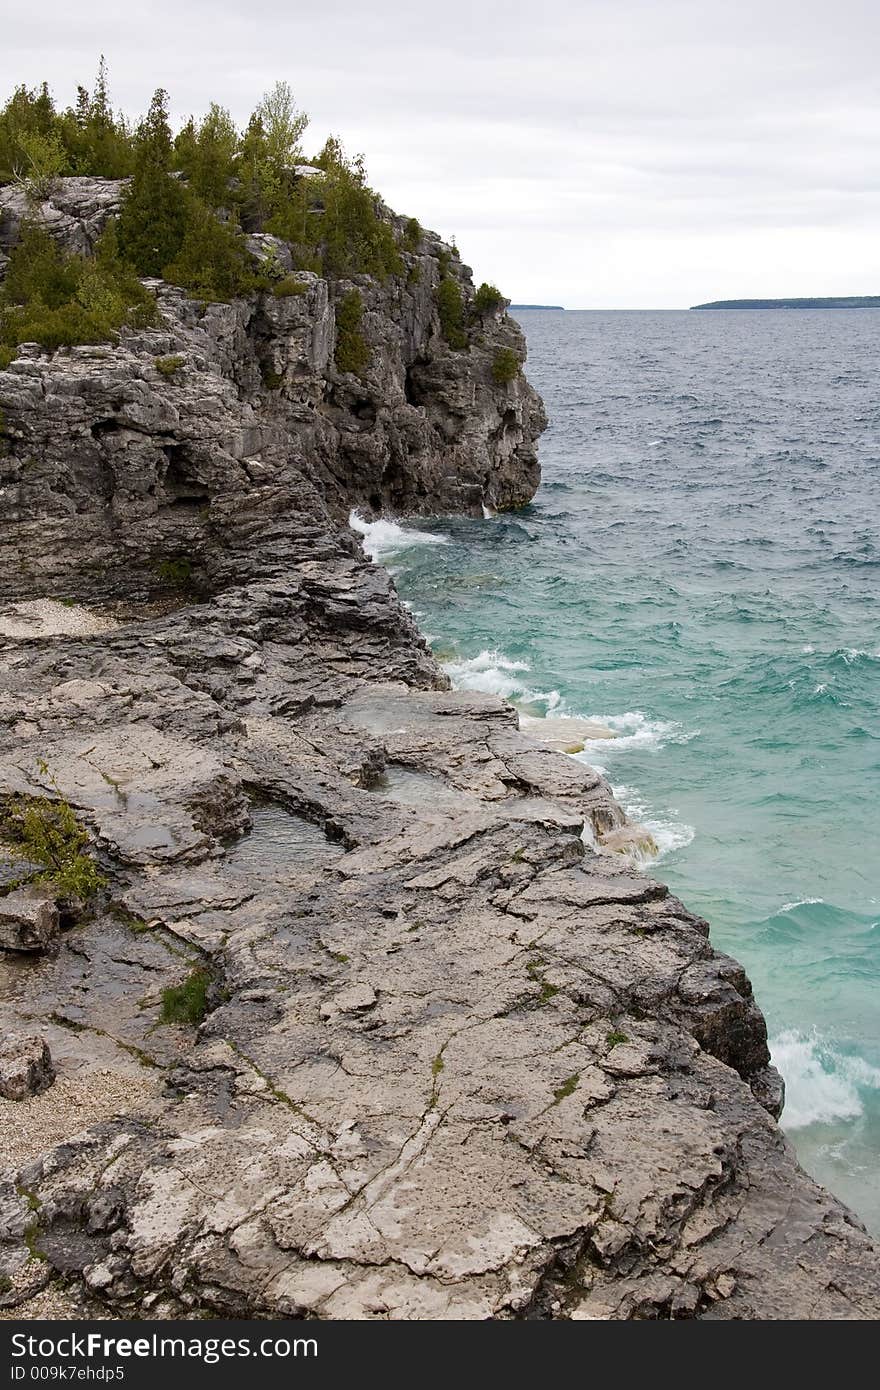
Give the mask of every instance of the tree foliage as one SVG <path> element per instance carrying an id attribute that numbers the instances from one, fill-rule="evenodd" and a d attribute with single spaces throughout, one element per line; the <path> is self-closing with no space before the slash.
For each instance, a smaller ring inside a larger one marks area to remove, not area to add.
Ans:
<path id="1" fill-rule="evenodd" d="M 493 358 L 492 369 L 493 380 L 499 385 L 505 385 L 515 380 L 520 370 L 520 362 L 515 352 L 511 348 L 502 347 L 497 350 Z"/>
<path id="2" fill-rule="evenodd" d="M 436 300 L 442 336 L 452 349 L 461 350 L 467 347 L 468 341 L 465 326 L 464 303 L 460 286 L 455 279 L 447 275 L 442 278 L 436 292 Z"/>
<path id="3" fill-rule="evenodd" d="M 351 290 L 336 307 L 336 333 L 335 364 L 340 371 L 361 374 L 370 363 L 370 349 L 360 329 L 363 317 L 363 303 L 360 293 L 356 290 Z"/>
<path id="4" fill-rule="evenodd" d="M 161 268 L 164 279 L 187 289 L 193 297 L 207 301 L 226 301 L 246 294 L 254 288 L 256 278 L 244 242 L 235 225 L 220 221 L 213 211 L 201 200 L 190 194 L 184 206 L 184 234 L 179 250 L 173 261 Z"/>
<path id="5" fill-rule="evenodd" d="M 190 117 L 173 136 L 166 92 L 157 89 L 144 118 L 133 128 L 112 107 L 106 66 L 102 56 L 92 91 L 79 85 L 73 106 L 58 111 L 47 85 L 16 88 L 0 112 L 0 183 L 18 180 L 35 203 L 48 196 L 57 177 L 75 174 L 130 180 L 123 193 L 113 252 L 90 271 L 79 258 L 62 256 L 31 237 L 17 260 L 18 291 L 3 291 L 3 335 L 0 352 L 5 358 L 24 333 L 47 346 L 101 340 L 146 310 L 134 287 L 136 276 L 166 277 L 202 300 L 229 299 L 256 289 L 296 294 L 303 290 L 298 281 L 254 270 L 243 233 L 268 231 L 289 243 L 294 270 L 308 270 L 337 279 L 406 277 L 414 284 L 420 272 L 410 257 L 422 248 L 423 232 L 416 219 L 396 225 L 368 183 L 362 156 L 348 157 L 338 139 L 330 136 L 313 162 L 314 173 L 297 173 L 308 122 L 287 82 L 277 82 L 260 100 L 245 128 L 239 131 L 228 110 L 214 102 L 202 118 Z M 448 251 L 437 299 L 443 334 L 455 348 L 468 344 L 461 289 L 450 272 Z M 354 322 L 347 347 L 345 317 L 352 309 L 343 310 L 343 360 L 363 361 Z M 477 295 L 478 312 L 490 306 L 479 297 L 493 288 L 484 285 Z M 410 255 L 409 272 L 401 251 Z"/>
<path id="6" fill-rule="evenodd" d="M 121 179 L 132 171 L 133 141 L 124 118 L 112 111 L 106 65 L 102 55 L 92 93 L 82 85 L 78 87 L 75 104 L 62 112 L 57 111 L 47 84 L 31 89 L 19 85 L 0 113 L 0 184 L 18 179 L 36 197 L 45 197 L 55 176 L 77 174 Z"/>
<path id="7" fill-rule="evenodd" d="M 507 301 L 498 288 L 483 281 L 475 293 L 474 308 L 480 315 L 496 312 L 506 305 Z"/>
<path id="8" fill-rule="evenodd" d="M 147 115 L 137 130 L 134 146 L 134 175 L 123 197 L 119 223 L 119 241 L 123 255 L 141 275 L 160 276 L 165 265 L 175 260 L 184 238 L 186 210 L 185 189 L 179 181 L 171 177 L 172 138 L 168 115 L 168 98 L 163 88 L 154 93 Z"/>
<path id="9" fill-rule="evenodd" d="M 190 190 L 213 209 L 227 205 L 231 199 L 232 173 L 239 145 L 239 136 L 231 115 L 225 108 L 212 103 L 206 116 L 198 124 L 191 116 L 174 141 L 174 163 L 176 168 L 186 175 Z"/>
<path id="10" fill-rule="evenodd" d="M 56 797 L 24 796 L 10 798 L 0 810 L 0 827 L 6 848 L 25 866 L 28 881 L 47 883 L 61 898 L 87 900 L 106 885 L 106 881 L 88 851 L 89 836 L 60 790 L 45 764 L 40 762 L 40 771 L 49 781 Z"/>
<path id="11" fill-rule="evenodd" d="M 94 258 L 64 253 L 45 229 L 33 223 L 25 223 L 19 242 L 10 258 L 6 278 L 0 290 L 0 349 L 12 353 L 19 343 L 33 341 L 49 349 L 112 340 L 123 326 L 143 327 L 155 321 L 156 303 L 132 269 L 119 258 L 115 224 L 111 221 L 98 243 Z"/>

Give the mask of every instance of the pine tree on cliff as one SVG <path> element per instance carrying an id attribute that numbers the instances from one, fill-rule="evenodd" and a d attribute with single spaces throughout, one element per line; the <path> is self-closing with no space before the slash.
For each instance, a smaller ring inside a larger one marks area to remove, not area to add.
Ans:
<path id="1" fill-rule="evenodd" d="M 124 257 L 141 275 L 160 276 L 164 266 L 175 259 L 182 244 L 185 227 L 185 192 L 179 181 L 170 176 L 173 145 L 168 116 L 166 91 L 158 89 L 153 96 L 147 116 L 138 129 L 136 137 L 134 175 L 123 199 L 118 230 L 120 249 Z"/>

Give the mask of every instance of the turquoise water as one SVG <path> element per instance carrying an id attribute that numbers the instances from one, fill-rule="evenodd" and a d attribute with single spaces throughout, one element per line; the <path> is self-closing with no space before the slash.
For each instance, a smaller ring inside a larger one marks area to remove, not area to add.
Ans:
<path id="1" fill-rule="evenodd" d="M 398 585 L 457 684 L 509 695 L 531 714 L 566 713 L 602 717 L 619 736 L 590 746 L 583 757 L 603 767 L 632 816 L 653 828 L 661 853 L 652 870 L 713 926 L 713 941 L 745 963 L 768 1021 L 773 1055 L 788 1084 L 785 1125 L 805 1166 L 880 1231 L 880 803 L 880 389 L 880 312 L 535 313 L 520 314 L 529 342 L 529 375 L 546 400 L 551 423 L 540 448 L 544 482 L 532 506 L 517 514 L 478 520 L 436 519 L 417 529 L 377 523 L 367 540 L 397 574 Z"/>

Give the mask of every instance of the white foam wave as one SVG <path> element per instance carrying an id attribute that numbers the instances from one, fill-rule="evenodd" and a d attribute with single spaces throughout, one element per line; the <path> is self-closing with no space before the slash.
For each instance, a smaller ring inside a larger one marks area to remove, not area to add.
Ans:
<path id="1" fill-rule="evenodd" d="M 786 1080 L 786 1100 L 781 1123 L 785 1129 L 792 1130 L 818 1124 L 857 1119 L 864 1113 L 863 1091 L 880 1089 L 880 1070 L 859 1057 L 840 1053 L 815 1034 L 807 1036 L 795 1030 L 786 1030 L 770 1041 L 772 1061 Z"/>
<path id="2" fill-rule="evenodd" d="M 382 519 L 370 522 L 365 519 L 354 509 L 349 516 L 349 526 L 363 537 L 363 548 L 372 560 L 377 563 L 386 556 L 417 545 L 441 545 L 447 543 L 447 538 L 430 532 L 406 529 L 393 521 Z"/>
<path id="3" fill-rule="evenodd" d="M 442 663 L 456 688 L 493 694 L 531 706 L 543 706 L 546 714 L 560 705 L 561 697 L 558 691 L 537 691 L 530 687 L 522 675 L 530 670 L 528 663 L 511 660 L 498 651 L 485 649 L 473 658 Z"/>
<path id="4" fill-rule="evenodd" d="M 852 648 L 838 650 L 834 655 L 839 656 L 845 664 L 850 665 L 858 662 L 863 659 L 876 660 L 880 657 L 880 652 L 871 652 L 865 649 Z"/>
<path id="5" fill-rule="evenodd" d="M 642 826 L 650 832 L 659 851 L 655 856 L 642 852 L 634 855 L 641 864 L 655 863 L 669 854 L 686 847 L 694 840 L 696 829 L 680 819 L 675 808 L 665 808 L 660 814 L 646 803 L 638 789 L 622 785 L 613 785 L 612 790 L 615 798 L 622 807 L 629 819 Z"/>
<path id="6" fill-rule="evenodd" d="M 803 899 L 783 904 L 779 911 L 779 915 L 791 912 L 802 906 L 817 904 L 823 903 L 824 899 L 817 897 L 808 897 Z"/>
<path id="7" fill-rule="evenodd" d="M 669 743 L 686 743 L 699 734 L 699 730 L 687 732 L 677 722 L 649 718 L 643 711 L 630 711 L 619 715 L 599 714 L 589 716 L 613 730 L 616 736 L 611 745 L 605 740 L 586 741 L 585 754 L 594 748 L 604 748 L 606 752 L 610 745 L 615 753 L 628 749 L 652 747 L 660 748 Z M 591 761 L 587 756 L 584 761 Z"/>

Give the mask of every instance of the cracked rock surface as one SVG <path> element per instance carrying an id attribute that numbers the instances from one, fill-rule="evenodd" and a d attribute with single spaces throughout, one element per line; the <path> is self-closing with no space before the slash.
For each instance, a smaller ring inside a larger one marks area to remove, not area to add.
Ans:
<path id="1" fill-rule="evenodd" d="M 594 852 L 584 841 L 624 823 L 604 778 L 520 731 L 515 710 L 491 696 L 451 692 L 385 572 L 365 560 L 343 517 L 368 484 L 339 441 L 354 425 L 331 382 L 301 430 L 286 396 L 277 421 L 244 383 L 250 304 L 216 306 L 205 316 L 227 325 L 225 366 L 183 298 L 165 289 L 168 349 L 192 332 L 207 365 L 184 389 L 150 375 L 155 339 L 51 359 L 34 354 L 0 377 L 8 442 L 2 555 L 5 603 L 80 599 L 90 620 L 44 630 L 9 623 L 0 639 L 0 797 L 64 793 L 88 830 L 108 886 L 72 921 L 63 912 L 42 944 L 0 952 L 0 1029 L 46 1041 L 59 1079 L 40 1096 L 0 1105 L 25 1119 L 0 1183 L 0 1304 L 36 1317 L 50 1291 L 75 1315 L 378 1318 L 875 1318 L 880 1310 L 880 1258 L 858 1220 L 803 1173 L 776 1122 L 782 1090 L 769 1064 L 765 1025 L 741 966 L 712 949 L 708 926 L 620 855 Z M 392 379 L 406 377 L 407 319 L 399 307 L 373 432 L 374 460 L 391 448 L 428 508 L 453 505 L 450 481 L 432 493 L 418 445 L 394 435 Z M 483 358 L 439 349 L 417 372 L 425 415 L 481 398 Z M 200 581 L 190 594 L 150 585 L 150 559 L 188 536 Z M 534 442 L 521 416 L 501 463 L 488 414 L 462 414 L 500 470 Z M 306 321 L 262 327 L 261 352 L 301 352 Z M 308 343 L 320 342 L 327 285 L 320 281 L 288 311 L 311 315 Z M 195 976 L 202 982 L 203 1016 L 169 1014 L 167 999 Z M 27 918 L 7 893 L 0 903 L 9 934 Z M 314 441 L 332 417 L 333 468 Z M 62 212 L 76 219 L 75 189 Z"/>

